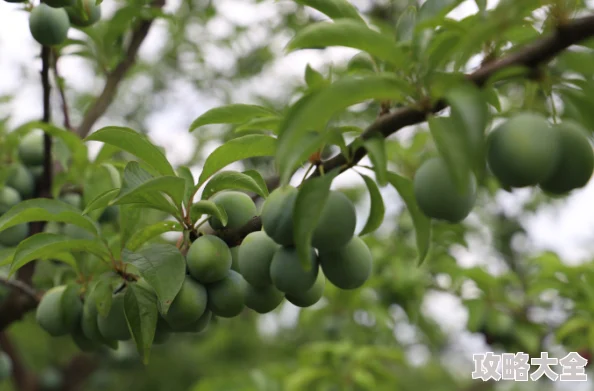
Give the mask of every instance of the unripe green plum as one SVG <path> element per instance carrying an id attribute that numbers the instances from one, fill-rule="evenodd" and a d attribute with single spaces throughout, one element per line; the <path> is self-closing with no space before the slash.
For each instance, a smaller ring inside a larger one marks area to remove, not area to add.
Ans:
<path id="1" fill-rule="evenodd" d="M 124 293 L 120 291 L 120 293 L 113 295 L 111 307 L 109 312 L 106 317 L 98 315 L 97 322 L 99 330 L 104 339 L 109 340 L 125 341 L 130 339 L 131 336 L 125 315 L 124 302 Z"/>
<path id="2" fill-rule="evenodd" d="M 233 270 L 237 272 L 239 272 L 239 260 L 238 262 L 239 254 L 238 256 L 239 252 L 240 246 L 236 246 L 231 248 L 230 247 L 230 251 L 232 256 L 232 261 L 231 270 Z"/>
<path id="3" fill-rule="evenodd" d="M 298 191 L 295 187 L 289 186 L 285 186 L 276 189 L 271 193 L 262 206 L 261 218 L 263 227 L 268 236 L 272 238 L 277 243 L 284 246 L 294 246 L 293 211 Z"/>
<path id="4" fill-rule="evenodd" d="M 332 284 L 341 289 L 347 290 L 359 288 L 364 284 L 371 275 L 372 265 L 372 255 L 366 243 L 359 237 L 355 236 L 347 245 L 341 248 L 325 251 L 320 251 L 320 265 L 325 276 Z"/>
<path id="5" fill-rule="evenodd" d="M 224 228 L 220 220 L 213 216 L 209 218 L 209 223 L 213 229 L 218 230 L 225 228 L 230 229 L 236 229 L 242 227 L 254 217 L 257 215 L 257 209 L 251 197 L 244 193 L 233 191 L 226 191 L 214 195 L 210 200 L 226 211 L 228 219 L 226 226 Z"/>
<path id="6" fill-rule="evenodd" d="M 275 287 L 286 294 L 298 294 L 301 292 L 309 290 L 315 283 L 319 270 L 318 257 L 314 249 L 311 249 L 311 261 L 309 270 L 305 270 L 300 261 L 296 248 L 283 246 L 276 251 L 271 262 L 270 269 L 270 273 L 271 279 Z"/>
<path id="7" fill-rule="evenodd" d="M 13 207 L 22 201 L 22 199 L 18 191 L 11 187 L 7 186 L 0 187 L 0 215 L 5 213 Z"/>
<path id="8" fill-rule="evenodd" d="M 10 167 L 11 172 L 9 176 L 6 181 L 6 185 L 16 190 L 20 195 L 21 199 L 27 199 L 31 198 L 34 192 L 35 188 L 35 179 L 32 173 L 23 165 L 18 162 Z"/>
<path id="9" fill-rule="evenodd" d="M 261 288 L 272 284 L 270 273 L 270 266 L 273 257 L 276 251 L 280 246 L 263 231 L 257 231 L 247 235 L 240 246 L 239 253 L 239 271 L 247 282 L 252 286 Z"/>
<path id="10" fill-rule="evenodd" d="M 90 339 L 86 337 L 86 336 L 83 332 L 81 326 L 73 331 L 71 335 L 72 339 L 75 344 L 81 351 L 86 352 L 93 352 L 99 349 L 102 345 L 101 343 Z"/>
<path id="11" fill-rule="evenodd" d="M 324 291 L 325 287 L 326 279 L 323 273 L 318 273 L 316 281 L 312 287 L 309 290 L 296 294 L 287 295 L 286 297 L 289 302 L 296 306 L 305 308 L 312 306 L 318 302 L 322 298 Z"/>
<path id="12" fill-rule="evenodd" d="M 43 329 L 51 335 L 56 337 L 65 335 L 71 332 L 67 324 L 66 326 L 65 318 L 63 315 L 61 301 L 67 286 L 58 286 L 52 288 L 46 292 L 40 301 L 36 311 L 36 321 Z"/>
<path id="13" fill-rule="evenodd" d="M 79 193 L 70 192 L 68 193 L 62 194 L 59 198 L 59 200 L 75 207 L 78 209 L 82 209 L 82 197 Z"/>
<path id="14" fill-rule="evenodd" d="M 88 27 L 94 24 L 100 20 L 101 16 L 101 6 L 96 4 L 96 0 L 82 0 L 82 6 L 81 8 L 74 6 L 65 8 L 71 24 L 78 27 Z"/>
<path id="15" fill-rule="evenodd" d="M 337 191 L 331 191 L 312 236 L 312 246 L 320 250 L 327 249 L 338 248 L 343 246 L 350 241 L 355 232 L 356 224 L 356 211 L 354 206 L 346 195 Z"/>
<path id="16" fill-rule="evenodd" d="M 207 285 L 208 299 L 208 309 L 215 315 L 227 318 L 235 317 L 241 313 L 245 305 L 245 293 L 247 284 L 241 275 L 235 271 L 229 270 L 227 276 L 223 279 L 214 283 Z"/>
<path id="17" fill-rule="evenodd" d="M 12 370 L 13 366 L 11 358 L 5 352 L 1 351 L 0 352 L 0 381 L 4 380 L 10 377 Z"/>
<path id="18" fill-rule="evenodd" d="M 91 292 L 91 294 L 87 296 L 83 306 L 83 312 L 81 322 L 81 329 L 84 336 L 89 340 L 93 341 L 94 343 L 105 344 L 112 344 L 104 338 L 99 329 L 98 322 L 98 318 L 100 317 L 97 306 L 94 292 Z"/>
<path id="19" fill-rule="evenodd" d="M 39 388 L 45 391 L 56 390 L 54 391 L 60 390 L 63 383 L 63 376 L 61 372 L 55 368 L 50 367 L 43 370 L 39 376 Z"/>
<path id="20" fill-rule="evenodd" d="M 31 11 L 29 19 L 29 25 L 30 31 L 34 39 L 40 44 L 46 46 L 52 46 L 61 44 L 66 40 L 68 31 L 70 27 L 70 22 L 66 10 L 62 8 L 53 8 L 43 3 L 41 3 Z M 41 164 L 38 162 L 31 165 Z M 27 162 L 23 160 L 25 164 L 29 165 Z"/>
<path id="21" fill-rule="evenodd" d="M 546 118 L 539 114 L 529 113 L 521 113 L 513 116 L 490 133 L 487 140 L 487 160 L 489 167 L 496 178 L 505 186 L 518 188 L 536 185 L 545 180 L 552 174 L 560 157 L 560 141 L 559 132 L 551 127 Z"/>
<path id="22" fill-rule="evenodd" d="M 44 168 L 43 165 L 37 165 L 35 166 L 30 166 L 28 167 L 33 176 L 36 181 L 42 176 L 44 172 Z"/>
<path id="23" fill-rule="evenodd" d="M 209 324 L 212 318 L 212 312 L 207 309 L 199 319 L 191 324 L 184 327 L 177 332 L 199 333 L 205 330 Z"/>
<path id="24" fill-rule="evenodd" d="M 245 305 L 258 313 L 263 314 L 270 312 L 277 308 L 282 302 L 285 296 L 285 294 L 272 285 L 269 285 L 262 288 L 257 288 L 248 283 L 246 288 Z"/>
<path id="25" fill-rule="evenodd" d="M 189 271 L 193 278 L 199 282 L 205 284 L 212 283 L 224 279 L 227 275 L 231 267 L 232 261 L 232 257 L 230 249 L 224 241 L 216 236 L 212 235 L 205 235 L 195 240 L 190 247 L 186 256 L 187 263 Z"/>
<path id="26" fill-rule="evenodd" d="M 29 232 L 29 228 L 28 224 L 24 223 L 9 228 L 4 230 L 0 232 L 0 244 L 9 247 L 15 247 L 28 236 Z"/>
<path id="27" fill-rule="evenodd" d="M 567 193 L 575 189 L 584 187 L 589 181 L 594 170 L 594 153 L 586 134 L 586 130 L 580 125 L 574 122 L 566 121 L 553 127 L 559 131 L 560 143 L 560 157 L 556 166 L 552 174 L 544 181 L 540 183 L 541 189 L 548 193 L 559 195 Z"/>
<path id="28" fill-rule="evenodd" d="M 413 181 L 413 187 L 415 198 L 420 209 L 427 217 L 452 223 L 460 222 L 468 216 L 472 210 L 476 201 L 476 180 L 473 175 L 470 175 L 468 185 L 464 192 L 459 191 L 444 161 L 441 157 L 437 157 L 425 161 L 416 172 Z"/>
<path id="29" fill-rule="evenodd" d="M 61 8 L 65 7 L 74 6 L 76 5 L 76 0 L 44 0 L 44 3 L 54 8 Z"/>
<path id="30" fill-rule="evenodd" d="M 180 290 L 171 304 L 167 313 L 163 316 L 174 331 L 192 323 L 197 321 L 204 312 L 207 304 L 207 295 L 206 288 L 187 275 Z"/>
<path id="31" fill-rule="evenodd" d="M 43 167 L 44 159 L 44 132 L 40 131 L 33 131 L 24 136 L 20 141 L 17 151 L 19 159 L 25 166 L 30 167 L 36 166 L 39 167 Z M 53 10 L 52 8 L 47 6 L 43 6 L 47 9 Z M 36 8 L 42 7 L 40 6 Z"/>

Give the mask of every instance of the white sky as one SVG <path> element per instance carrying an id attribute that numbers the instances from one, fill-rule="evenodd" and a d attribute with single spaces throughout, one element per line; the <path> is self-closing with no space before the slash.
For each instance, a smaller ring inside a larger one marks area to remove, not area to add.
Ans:
<path id="1" fill-rule="evenodd" d="M 10 108 L 14 125 L 41 117 L 41 94 L 38 74 L 40 62 L 37 58 L 39 49 L 29 33 L 27 13 L 15 10 L 21 6 L 0 1 L 0 91 L 0 95 L 12 94 L 15 98 Z M 594 251 L 594 209 L 591 204 L 594 197 L 594 180 L 587 188 L 576 191 L 561 203 L 561 208 L 548 208 L 524 219 L 534 248 L 557 250 L 568 262 L 576 263 L 590 260 Z M 184 161 L 190 154 L 195 142 L 187 131 L 192 120 L 218 103 L 206 94 L 197 92 L 187 85 L 175 85 L 170 104 L 163 107 L 149 116 L 146 124 L 154 141 L 168 149 L 168 155 L 174 163 Z M 250 103 L 245 101 L 253 91 L 272 91 L 278 87 L 279 80 L 288 75 L 300 77 L 307 63 L 315 67 L 321 66 L 329 61 L 341 61 L 355 53 L 349 49 L 333 48 L 325 51 L 304 51 L 292 53 L 276 61 L 269 71 L 237 93 L 237 103 Z M 222 15 L 211 22 L 208 27 L 211 34 L 223 36 L 229 33 L 230 21 L 254 28 L 254 36 L 266 39 L 258 24 L 276 15 L 276 7 L 287 6 L 287 1 L 268 1 L 255 5 L 243 0 L 217 0 L 217 6 Z M 432 313 L 448 328 L 458 329 L 465 316 L 465 312 L 455 298 L 437 293 L 426 302 L 428 311 Z M 81 90 L 97 90 L 102 84 L 93 80 L 93 75 L 83 60 L 64 56 L 60 62 L 61 73 L 69 85 Z M 144 43 L 140 52 L 143 58 L 154 59 L 166 38 L 161 24 L 157 24 Z M 529 190 L 520 190 L 513 194 L 501 193 L 497 199 L 512 213 L 518 210 L 518 200 L 524 199 Z M 470 266 L 484 261 L 480 249 L 471 253 L 462 253 L 459 260 L 462 264 Z M 458 18 L 476 12 L 476 6 L 473 1 L 466 1 L 451 16 Z M 361 180 L 355 173 L 345 173 L 335 182 L 340 186 Z M 384 192 L 393 202 L 387 202 L 389 211 L 393 211 L 399 203 L 394 190 L 384 188 Z M 115 3 L 111 0 L 105 0 L 103 4 L 104 16 L 112 13 Z M 168 0 L 166 10 L 177 9 L 181 0 Z M 365 7 L 366 1 L 352 1 L 356 6 Z M 475 343 L 470 350 L 482 350 Z M 74 37 L 79 33 L 71 29 L 70 36 Z M 407 131 L 399 132 L 398 137 L 404 137 Z M 109 125 L 100 121 L 97 127 Z M 498 1 L 489 1 L 490 7 Z M 215 58 L 217 53 L 213 48 L 213 54 Z M 216 58 L 224 62 L 225 58 Z"/>

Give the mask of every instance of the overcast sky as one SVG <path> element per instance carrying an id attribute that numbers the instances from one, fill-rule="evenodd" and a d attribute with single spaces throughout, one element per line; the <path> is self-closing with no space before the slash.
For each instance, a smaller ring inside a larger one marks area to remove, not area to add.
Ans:
<path id="1" fill-rule="evenodd" d="M 0 1 L 0 91 L 0 95 L 9 94 L 15 96 L 10 108 L 14 125 L 41 117 L 41 95 L 38 74 L 39 61 L 34 59 L 38 56 L 39 48 L 30 35 L 28 27 L 28 13 L 16 10 L 21 6 Z M 560 207 L 544 208 L 524 221 L 528 229 L 532 245 L 537 248 L 557 250 L 567 262 L 575 263 L 591 260 L 594 249 L 594 209 L 591 204 L 594 197 L 594 180 L 589 186 L 574 193 L 561 203 Z M 176 85 L 171 102 L 149 116 L 146 124 L 154 141 L 167 148 L 168 155 L 174 163 L 183 162 L 190 154 L 194 145 L 193 137 L 186 131 L 193 119 L 219 103 L 207 95 L 195 91 L 190 86 Z M 272 91 L 278 87 L 278 81 L 288 74 L 298 76 L 302 75 L 306 64 L 310 63 L 315 67 L 331 61 L 343 61 L 355 52 L 349 49 L 333 48 L 325 51 L 304 51 L 292 53 L 276 61 L 267 72 L 245 88 L 237 92 L 237 103 L 246 103 L 251 91 Z M 224 36 L 229 33 L 232 22 L 253 28 L 256 36 L 261 33 L 259 24 L 275 17 L 277 8 L 288 1 L 267 1 L 256 5 L 246 0 L 216 0 L 220 15 L 207 26 L 213 35 Z M 426 303 L 429 312 L 434 313 L 444 326 L 454 332 L 459 331 L 463 326 L 465 314 L 457 299 L 436 293 Z M 80 90 L 88 89 L 95 90 L 101 87 L 83 61 L 73 57 L 63 57 L 60 64 L 62 76 L 66 78 L 68 84 Z M 140 54 L 143 58 L 151 59 L 157 57 L 166 37 L 161 23 L 157 23 L 142 46 Z M 525 199 L 530 190 L 520 190 L 513 194 L 501 193 L 497 199 L 512 213 L 517 212 L 519 200 Z M 480 250 L 470 252 L 462 252 L 459 259 L 462 264 L 470 266 L 485 261 Z M 475 1 L 466 1 L 452 13 L 452 17 L 459 18 L 476 12 Z M 356 174 L 344 173 L 337 181 L 338 186 L 361 180 Z M 384 193 L 395 201 L 388 204 L 392 211 L 398 204 L 395 191 L 384 188 Z M 113 0 L 105 0 L 102 6 L 105 15 L 110 15 L 114 8 Z M 181 0 L 167 0 L 166 11 L 175 10 L 179 5 Z M 213 58 L 223 62 L 230 60 L 218 55 L 213 47 Z M 352 1 L 361 8 L 366 7 L 366 0 Z M 474 350 L 480 350 L 481 343 L 476 341 L 472 344 Z M 74 37 L 78 33 L 71 28 L 69 36 Z M 398 137 L 406 137 L 407 131 L 399 132 Z M 422 352 L 415 352 L 413 356 L 422 356 Z M 109 124 L 101 122 L 97 126 L 104 126 Z M 489 1 L 492 7 L 497 1 Z"/>

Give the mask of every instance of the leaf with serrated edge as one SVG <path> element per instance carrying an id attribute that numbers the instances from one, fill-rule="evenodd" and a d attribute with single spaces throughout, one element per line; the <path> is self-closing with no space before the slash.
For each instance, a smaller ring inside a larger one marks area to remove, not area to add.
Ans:
<path id="1" fill-rule="evenodd" d="M 362 236 L 377 230 L 383 221 L 385 213 L 385 207 L 382 196 L 376 183 L 368 175 L 360 174 L 364 181 L 368 189 L 370 196 L 370 212 L 366 224 L 358 236 Z"/>
<path id="2" fill-rule="evenodd" d="M 322 176 L 305 181 L 299 190 L 296 199 L 293 212 L 293 223 L 295 239 L 295 246 L 297 250 L 301 264 L 307 271 L 311 266 L 311 247 L 312 236 L 330 193 L 330 189 L 333 179 L 341 172 L 337 169 Z"/>
<path id="3" fill-rule="evenodd" d="M 418 263 L 421 264 L 425 259 L 428 253 L 431 239 L 431 220 L 421 212 L 414 196 L 413 184 L 411 180 L 389 171 L 387 177 L 390 184 L 394 187 L 401 197 L 405 204 L 412 218 L 416 234 L 416 240 L 418 252 Z"/>
<path id="4" fill-rule="evenodd" d="M 175 172 L 164 154 L 143 135 L 129 128 L 110 126 L 98 130 L 85 138 L 85 141 L 98 141 L 115 146 L 137 157 L 153 168 L 162 175 L 166 175 L 175 176 Z"/>
<path id="5" fill-rule="evenodd" d="M 172 245 L 168 244 L 152 244 L 135 252 L 124 249 L 121 254 L 124 262 L 133 264 L 139 271 L 142 276 L 155 291 L 159 299 L 159 308 L 162 314 L 166 314 L 172 302 L 179 291 L 185 278 L 186 268 L 186 264 L 185 259 L 179 249 Z"/>

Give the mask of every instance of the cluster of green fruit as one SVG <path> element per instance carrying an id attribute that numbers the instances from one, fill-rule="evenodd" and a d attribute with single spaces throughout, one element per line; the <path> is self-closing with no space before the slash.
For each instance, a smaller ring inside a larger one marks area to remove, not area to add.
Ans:
<path id="1" fill-rule="evenodd" d="M 43 141 L 44 136 L 42 132 L 32 132 L 25 136 L 21 141 L 18 147 L 17 152 L 18 162 L 12 162 L 9 167 L 8 171 L 8 175 L 3 186 L 0 187 L 0 215 L 4 214 L 11 208 L 22 201 L 33 197 L 34 193 L 36 180 L 42 175 L 43 171 L 44 144 Z M 27 224 L 21 224 L 12 227 L 0 232 L 0 245 L 8 247 L 13 247 L 17 245 L 28 236 L 29 230 Z"/>
<path id="2" fill-rule="evenodd" d="M 178 293 L 166 313 L 160 315 L 157 323 L 154 343 L 163 343 L 172 333 L 197 332 L 204 330 L 214 316 L 229 318 L 237 316 L 247 307 L 259 313 L 267 313 L 278 307 L 285 298 L 295 306 L 308 307 L 318 302 L 323 295 L 326 278 L 340 289 L 354 289 L 362 286 L 371 274 L 372 256 L 366 244 L 355 234 L 356 216 L 354 206 L 344 194 L 336 191 L 331 192 L 313 236 L 310 268 L 303 267 L 294 245 L 292 212 L 298 190 L 293 187 L 284 187 L 273 191 L 263 205 L 261 216 L 264 230 L 251 233 L 237 246 L 231 248 L 217 235 L 202 235 L 189 246 L 186 256 L 187 274 Z M 71 335 L 76 344 L 83 350 L 91 350 L 101 345 L 131 339 L 131 334 L 127 324 L 124 307 L 125 288 L 112 296 L 111 304 L 107 313 L 99 314 L 93 289 L 83 301 L 78 294 L 73 297 L 63 285 L 51 289 L 43 297 L 37 309 L 37 320 L 41 327 L 54 336 Z M 225 226 L 214 216 L 208 220 L 214 230 L 239 228 L 257 215 L 257 206 L 246 193 L 227 191 L 216 194 L 211 200 L 226 211 L 228 220 Z M 146 280 L 140 278 L 136 285 L 155 297 L 156 293 Z"/>
<path id="3" fill-rule="evenodd" d="M 594 153 L 585 129 L 575 122 L 568 121 L 552 125 L 542 115 L 534 113 L 519 113 L 509 118 L 489 133 L 486 143 L 486 161 L 491 172 L 505 189 L 539 186 L 546 194 L 560 196 L 587 185 L 594 171 Z M 465 191 L 459 191 L 442 157 L 435 157 L 424 162 L 414 176 L 414 194 L 420 209 L 427 217 L 452 222 L 459 222 L 466 218 L 473 208 L 476 200 L 477 185 L 475 176 L 471 176 Z"/>
<path id="4" fill-rule="evenodd" d="M 29 18 L 29 25 L 30 31 L 34 39 L 42 45 L 48 46 L 61 45 L 66 39 L 70 26 L 85 27 L 91 26 L 101 18 L 101 6 L 97 5 L 95 0 L 45 0 L 31 10 Z M 4 0 L 13 3 L 19 3 L 24 2 L 27 0 Z"/>

